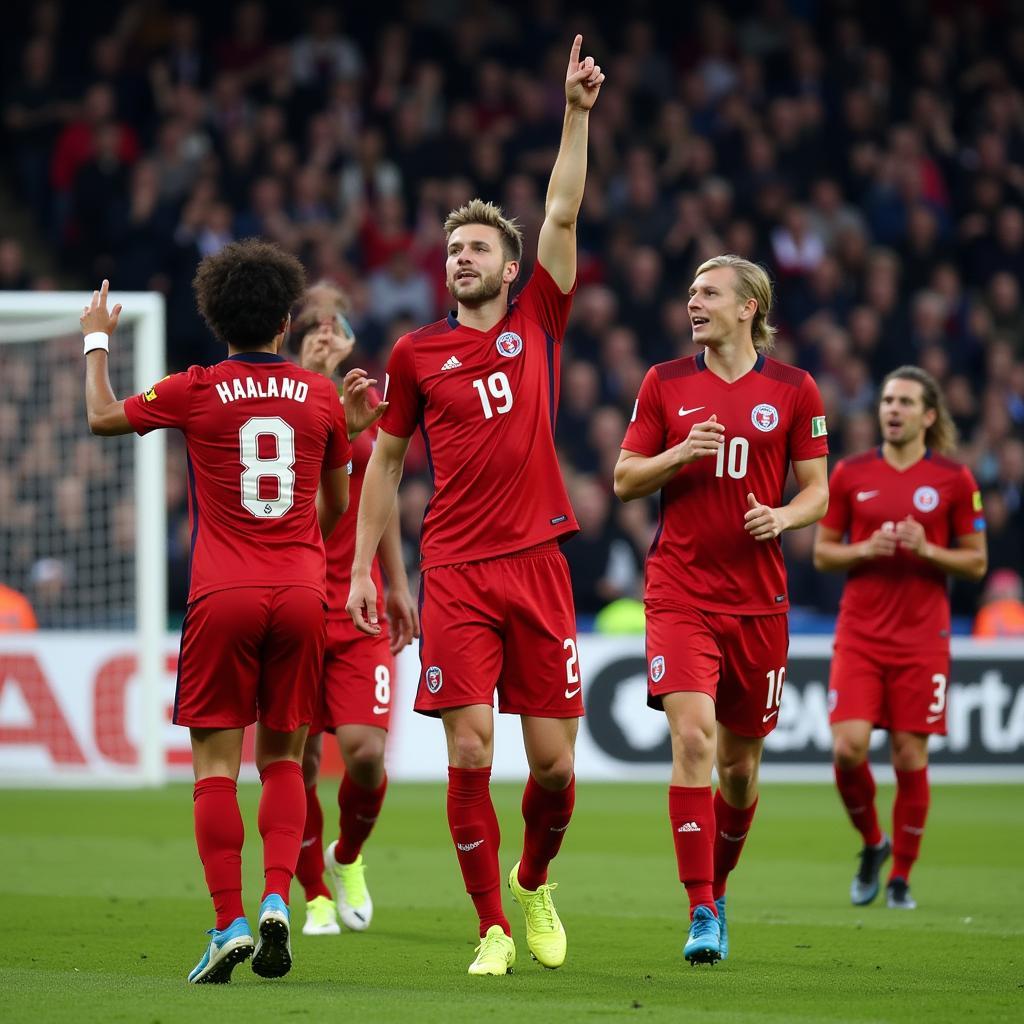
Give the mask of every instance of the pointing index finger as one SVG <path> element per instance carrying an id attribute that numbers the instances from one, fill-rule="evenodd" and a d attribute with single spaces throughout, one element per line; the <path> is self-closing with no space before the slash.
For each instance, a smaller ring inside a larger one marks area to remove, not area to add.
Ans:
<path id="1" fill-rule="evenodd" d="M 574 39 L 571 47 L 569 63 L 570 70 L 574 71 L 578 68 L 580 55 L 582 44 L 582 34 L 577 33 Z"/>

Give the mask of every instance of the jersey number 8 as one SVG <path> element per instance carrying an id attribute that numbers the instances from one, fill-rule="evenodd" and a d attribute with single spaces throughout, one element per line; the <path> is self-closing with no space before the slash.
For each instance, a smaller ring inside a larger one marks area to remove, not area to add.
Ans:
<path id="1" fill-rule="evenodd" d="M 241 504 L 256 518 L 280 518 L 293 506 L 295 476 L 293 469 L 295 461 L 294 429 L 280 417 L 251 417 L 239 430 L 240 453 L 239 460 L 245 468 L 241 476 Z M 261 480 L 276 480 L 276 497 L 260 497 Z M 273 450 L 273 455 L 260 457 L 260 437 L 273 440 L 269 446 L 264 440 L 264 446 Z"/>

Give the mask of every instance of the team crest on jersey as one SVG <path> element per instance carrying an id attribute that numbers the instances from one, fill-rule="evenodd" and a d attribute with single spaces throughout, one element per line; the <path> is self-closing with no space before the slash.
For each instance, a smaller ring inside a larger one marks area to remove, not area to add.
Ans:
<path id="1" fill-rule="evenodd" d="M 921 486 L 916 489 L 912 499 L 914 507 L 919 511 L 925 513 L 933 511 L 939 504 L 940 499 L 938 492 L 934 487 L 928 486 Z"/>
<path id="2" fill-rule="evenodd" d="M 441 689 L 443 680 L 442 671 L 440 667 L 436 666 L 430 666 L 425 673 L 425 679 L 428 691 L 432 694 L 436 694 Z"/>
<path id="3" fill-rule="evenodd" d="M 519 355 L 523 347 L 523 341 L 520 335 L 514 332 L 508 331 L 499 335 L 496 340 L 496 347 L 499 354 L 505 357 L 511 358 Z"/>
<path id="4" fill-rule="evenodd" d="M 765 402 L 754 407 L 751 414 L 752 423 L 759 430 L 763 432 L 769 432 L 777 427 L 779 420 L 779 415 L 777 409 L 772 405 Z"/>
<path id="5" fill-rule="evenodd" d="M 657 683 L 662 679 L 665 673 L 665 660 L 664 656 L 658 655 L 651 660 L 650 665 L 650 674 L 652 682 Z"/>

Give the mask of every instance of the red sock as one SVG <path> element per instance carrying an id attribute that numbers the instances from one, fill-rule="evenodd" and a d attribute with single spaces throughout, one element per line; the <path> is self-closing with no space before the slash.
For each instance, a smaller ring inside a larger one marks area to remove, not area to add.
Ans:
<path id="1" fill-rule="evenodd" d="M 895 770 L 897 786 L 893 815 L 893 835 L 894 853 L 890 881 L 897 877 L 909 880 L 911 869 L 918 856 L 930 802 L 930 796 L 927 766 L 913 771 Z"/>
<path id="2" fill-rule="evenodd" d="M 380 812 L 387 788 L 387 775 L 375 789 L 365 788 L 357 783 L 347 773 L 343 776 L 338 793 L 338 801 L 340 812 L 340 838 L 335 850 L 335 860 L 341 864 L 351 864 L 359 855 L 363 845 L 373 829 Z"/>
<path id="3" fill-rule="evenodd" d="M 225 929 L 235 918 L 245 916 L 242 901 L 241 853 L 244 840 L 244 828 L 237 800 L 237 787 L 235 781 L 226 777 L 209 777 L 196 782 L 194 788 L 194 817 L 196 841 L 207 883 L 215 908 L 217 929 Z"/>
<path id="4" fill-rule="evenodd" d="M 875 802 L 876 787 L 869 763 L 867 759 L 855 768 L 843 769 L 837 763 L 833 767 L 838 791 L 852 823 L 860 833 L 866 846 L 877 846 L 882 842 L 883 836 L 879 826 Z"/>
<path id="5" fill-rule="evenodd" d="M 501 835 L 489 791 L 490 768 L 464 769 L 450 766 L 447 807 L 449 825 L 466 888 L 473 901 L 479 917 L 479 933 L 481 938 L 492 925 L 500 925 L 507 934 L 512 934 L 501 904 L 498 850 Z"/>
<path id="6" fill-rule="evenodd" d="M 298 862 L 306 813 L 304 780 L 301 765 L 288 759 L 270 763 L 259 776 L 263 787 L 258 812 L 258 826 L 263 839 L 265 883 L 263 898 L 272 893 L 278 893 L 287 904 L 289 897 L 290 882 Z"/>
<path id="7" fill-rule="evenodd" d="M 547 881 L 548 865 L 558 853 L 573 812 L 575 795 L 575 776 L 571 778 L 568 786 L 561 790 L 554 791 L 543 788 L 531 774 L 528 778 L 522 801 L 522 812 L 525 823 L 524 849 L 518 872 L 519 884 L 531 892 Z"/>
<path id="8" fill-rule="evenodd" d="M 691 919 L 696 906 L 707 905 L 715 912 L 712 887 L 715 820 L 711 787 L 669 786 L 669 813 L 680 881 L 684 884 L 689 898 Z"/>
<path id="9" fill-rule="evenodd" d="M 324 896 L 330 898 L 331 894 L 324 881 L 323 834 L 323 816 L 315 785 L 306 789 L 306 816 L 302 834 L 301 847 L 295 873 L 295 877 L 304 888 L 305 900 L 309 902 L 319 896 Z"/>
<path id="10" fill-rule="evenodd" d="M 713 893 L 715 899 L 721 898 L 725 893 L 728 875 L 736 867 L 746 840 L 757 806 L 757 798 L 749 808 L 743 809 L 734 807 L 725 801 L 719 789 L 714 797 L 715 832 L 713 854 L 714 870 Z"/>

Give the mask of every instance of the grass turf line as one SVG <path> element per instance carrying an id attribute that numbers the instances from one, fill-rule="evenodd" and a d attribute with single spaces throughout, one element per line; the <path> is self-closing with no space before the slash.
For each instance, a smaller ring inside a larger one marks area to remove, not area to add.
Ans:
<path id="1" fill-rule="evenodd" d="M 1024 881 L 1019 852 L 1024 846 L 1021 786 L 936 786 L 921 862 L 911 880 L 920 908 L 911 913 L 886 910 L 883 895 L 871 908 L 852 908 L 847 895 L 859 844 L 830 786 L 766 786 L 748 844 L 729 888 L 731 959 L 713 968 L 691 968 L 682 962 L 686 905 L 672 856 L 664 785 L 580 784 L 574 820 L 551 877 L 561 884 L 555 899 L 569 935 L 568 964 L 558 972 L 545 971 L 529 959 L 521 914 L 505 894 L 518 952 L 517 973 L 505 979 L 470 979 L 465 972 L 477 942 L 471 905 L 463 890 L 445 820 L 443 786 L 402 784 L 391 787 L 378 827 L 364 852 L 376 913 L 369 933 L 304 938 L 301 890 L 292 886 L 294 971 L 283 981 L 264 982 L 243 963 L 230 986 L 187 987 L 184 978 L 200 956 L 212 914 L 193 840 L 190 787 L 178 784 L 156 792 L 0 791 L 0 886 L 9 926 L 0 933 L 0 979 L 4 1022 L 182 1022 L 242 1019 L 386 1021 L 670 1021 L 699 1013 L 701 1024 L 778 1022 L 1015 1021 L 1024 1018 Z M 256 785 L 239 787 L 246 827 L 245 904 L 253 924 L 261 887 Z M 503 835 L 502 871 L 518 857 L 522 833 L 519 785 L 493 786 Z M 320 785 L 329 841 L 335 818 L 334 786 Z M 879 787 L 880 816 L 889 819 L 892 790 Z"/>

